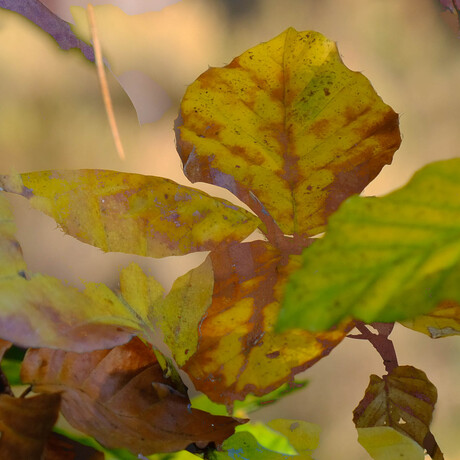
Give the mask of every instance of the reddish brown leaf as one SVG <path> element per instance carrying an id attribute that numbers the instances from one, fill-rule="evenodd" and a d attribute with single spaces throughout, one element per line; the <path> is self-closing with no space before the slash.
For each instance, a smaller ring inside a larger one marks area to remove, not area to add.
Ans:
<path id="1" fill-rule="evenodd" d="M 165 377 L 152 349 L 143 344 L 139 339 L 135 338 L 129 343 L 110 350 L 102 350 L 84 354 L 46 349 L 29 350 L 24 360 L 22 372 L 23 381 L 32 383 L 36 392 L 52 393 L 62 392 L 62 414 L 75 428 L 92 436 L 105 446 L 111 448 L 127 448 L 136 454 L 140 453 L 147 455 L 157 452 L 178 451 L 195 442 L 202 444 L 213 442 L 220 443 L 233 433 L 238 421 L 229 417 L 216 416 L 190 408 L 189 399 L 174 387 L 174 383 Z"/>
<path id="2" fill-rule="evenodd" d="M 285 256 L 267 242 L 255 241 L 250 243 L 236 244 L 211 253 L 215 279 L 212 303 L 199 325 L 200 336 L 197 350 L 182 367 L 192 379 L 196 387 L 216 402 L 231 404 L 235 400 L 242 400 L 249 393 L 261 396 L 275 389 L 328 354 L 345 336 L 347 325 L 319 334 L 314 334 L 301 330 L 293 330 L 283 334 L 274 334 L 273 329 L 280 306 L 279 302 L 287 275 L 298 266 L 297 256 Z"/>
<path id="3" fill-rule="evenodd" d="M 49 438 L 44 453 L 44 460 L 104 460 L 105 456 L 102 452 L 98 451 L 91 447 L 83 445 L 62 435 L 53 432 Z"/>
<path id="4" fill-rule="evenodd" d="M 52 394 L 48 395 L 40 395 L 29 398 L 15 398 L 8 395 L 0 395 L 0 458 L 7 460 L 11 459 L 18 460 L 25 460 L 40 459 L 42 455 L 48 437 L 57 419 L 59 410 L 60 398 L 59 394 Z"/>

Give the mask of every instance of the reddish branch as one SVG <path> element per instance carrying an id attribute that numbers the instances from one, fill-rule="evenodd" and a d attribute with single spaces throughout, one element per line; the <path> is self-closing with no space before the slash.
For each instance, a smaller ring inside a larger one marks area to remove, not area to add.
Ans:
<path id="1" fill-rule="evenodd" d="M 371 332 L 363 322 L 356 321 L 355 326 L 362 333 L 355 335 L 351 334 L 347 337 L 358 339 L 368 340 L 379 353 L 383 360 L 387 373 L 391 373 L 398 365 L 397 357 L 393 343 L 388 337 L 392 331 L 395 323 L 381 323 L 379 322 L 371 323 L 371 326 L 377 330 L 378 334 Z"/>

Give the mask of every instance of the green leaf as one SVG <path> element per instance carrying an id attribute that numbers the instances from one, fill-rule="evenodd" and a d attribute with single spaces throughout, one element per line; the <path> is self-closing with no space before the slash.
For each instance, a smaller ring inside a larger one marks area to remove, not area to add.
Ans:
<path id="1" fill-rule="evenodd" d="M 362 190 L 391 159 L 400 142 L 397 114 L 383 102 L 363 75 L 348 69 L 343 63 L 334 42 L 314 31 L 299 32 L 291 27 L 271 40 L 253 47 L 222 68 L 209 68 L 186 91 L 176 123 L 176 144 L 183 163 L 186 176 L 193 182 L 208 182 L 228 189 L 244 202 L 266 222 L 272 218 L 283 234 L 314 235 L 323 231 L 328 217 L 345 198 Z"/>
<path id="2" fill-rule="evenodd" d="M 437 398 L 437 391 L 435 387 L 428 379 L 424 372 L 411 366 L 398 366 L 382 378 L 375 375 L 370 375 L 370 382 L 365 392 L 365 396 L 353 412 L 353 420 L 357 428 L 384 427 L 389 427 L 417 442 L 421 447 L 425 447 L 424 442 L 431 435 L 429 427 L 432 419 L 432 415 Z M 383 447 L 386 441 L 388 445 L 401 443 L 405 445 L 412 444 L 402 439 L 393 439 L 397 436 L 390 432 L 379 432 L 375 431 L 360 433 L 369 446 Z M 437 453 L 436 460 L 443 458 L 433 438 L 434 444 L 433 450 Z M 388 437 L 388 441 L 384 440 Z"/>
<path id="3" fill-rule="evenodd" d="M 223 460 L 227 459 L 238 460 L 286 460 L 291 458 L 301 460 L 312 460 L 311 454 L 318 447 L 320 430 L 317 425 L 297 420 L 277 419 L 268 423 L 268 427 L 278 432 L 277 434 L 268 430 L 261 430 L 260 427 L 255 429 L 250 427 L 246 429 L 242 427 L 233 435 L 224 442 L 222 448 L 223 452 L 214 451 L 210 457 L 213 460 Z M 290 455 L 283 452 L 279 452 L 263 447 L 254 436 L 251 432 L 256 433 L 264 438 L 263 441 L 265 445 L 280 446 L 287 448 L 286 444 L 280 442 L 279 438 L 280 434 L 286 438 L 292 446 L 288 449 L 291 453 L 293 446 L 299 455 Z"/>
<path id="4" fill-rule="evenodd" d="M 29 199 L 31 205 L 55 219 L 65 232 L 78 239 L 107 251 L 123 252 L 153 257 L 161 257 L 186 254 L 191 252 L 211 250 L 223 243 L 242 240 L 256 229 L 260 222 L 254 215 L 225 200 L 212 197 L 204 192 L 178 184 L 171 180 L 159 177 L 102 170 L 77 170 L 73 171 L 47 171 L 0 177 L 0 186 L 6 191 L 19 194 Z"/>
<path id="5" fill-rule="evenodd" d="M 429 312 L 443 300 L 460 301 L 460 158 L 430 164 L 418 171 L 406 186 L 384 197 L 352 197 L 331 217 L 325 236 L 304 251 L 302 267 L 291 276 L 286 289 L 283 308 L 278 319 L 279 330 L 296 327 L 302 327 L 314 331 L 327 329 L 349 315 L 366 322 L 390 322 L 407 319 Z"/>

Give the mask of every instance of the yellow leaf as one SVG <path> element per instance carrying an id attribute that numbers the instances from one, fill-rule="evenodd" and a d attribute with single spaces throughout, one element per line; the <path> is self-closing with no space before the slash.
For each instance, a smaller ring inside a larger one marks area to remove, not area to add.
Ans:
<path id="1" fill-rule="evenodd" d="M 424 449 L 413 440 L 390 427 L 378 426 L 379 427 L 358 428 L 358 441 L 367 451 L 374 460 L 425 460 Z"/>
<path id="2" fill-rule="evenodd" d="M 342 62 L 334 42 L 315 32 L 299 32 L 291 27 L 280 35 L 245 52 L 223 68 L 209 68 L 188 89 L 182 101 L 180 115 L 176 122 L 177 147 L 184 165 L 184 172 L 192 182 L 203 181 L 227 188 L 256 212 L 263 221 L 269 213 L 283 234 L 315 235 L 323 231 L 327 218 L 345 198 L 362 190 L 391 159 L 400 142 L 397 114 L 380 99 L 365 76 L 348 69 Z"/>
<path id="3" fill-rule="evenodd" d="M 154 257 L 160 257 L 186 254 L 190 252 L 210 250 L 222 243 L 243 239 L 255 230 L 260 222 L 254 215 L 225 200 L 212 197 L 205 193 L 164 178 L 102 170 L 78 170 L 74 171 L 48 171 L 0 177 L 0 184 L 4 190 L 22 195 L 30 200 L 31 205 L 54 218 L 64 231 L 78 239 L 107 251 L 124 252 Z"/>

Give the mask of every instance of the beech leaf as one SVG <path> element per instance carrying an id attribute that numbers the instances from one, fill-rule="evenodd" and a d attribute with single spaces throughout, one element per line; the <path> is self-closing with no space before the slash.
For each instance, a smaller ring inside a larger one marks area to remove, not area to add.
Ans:
<path id="1" fill-rule="evenodd" d="M 54 432 L 49 436 L 44 453 L 44 460 L 76 460 L 80 459 L 83 460 L 104 460 L 105 458 L 104 453 L 100 452 L 93 448 L 79 443 L 60 434 Z"/>
<path id="2" fill-rule="evenodd" d="M 331 218 L 325 236 L 303 252 L 302 267 L 292 275 L 287 286 L 283 305 L 278 322 L 279 331 L 292 327 L 302 327 L 314 331 L 326 329 L 350 315 L 367 323 L 376 322 L 390 322 L 407 319 L 430 312 L 443 301 L 460 302 L 460 158 L 433 163 L 418 171 L 406 186 L 383 197 L 353 197 L 346 201 Z M 434 317 L 433 327 L 438 327 Z"/>
<path id="3" fill-rule="evenodd" d="M 397 114 L 383 102 L 363 75 L 348 69 L 342 62 L 335 44 L 316 31 L 300 32 L 290 28 L 278 36 L 245 52 L 223 68 L 209 68 L 186 91 L 176 123 L 177 148 L 183 162 L 185 175 L 193 182 L 208 182 L 228 189 L 257 213 L 263 221 L 269 214 L 284 234 L 314 235 L 323 231 L 328 217 L 346 197 L 361 191 L 391 159 L 400 142 Z"/>
<path id="4" fill-rule="evenodd" d="M 424 372 L 411 366 L 398 366 L 387 375 L 382 378 L 375 375 L 370 375 L 370 382 L 363 399 L 353 412 L 353 420 L 357 428 L 380 427 L 389 427 L 410 438 L 417 442 L 422 448 L 424 444 L 426 437 L 431 434 L 429 427 L 432 419 L 432 415 L 437 398 L 437 391 L 435 387 L 428 379 Z M 390 433 L 383 432 L 380 439 L 383 443 L 384 436 L 395 437 Z M 435 459 L 442 459 L 439 449 L 436 444 L 435 450 L 439 451 Z M 375 431 L 368 435 L 371 439 L 376 435 Z M 366 433 L 361 435 L 366 437 Z"/>
<path id="5" fill-rule="evenodd" d="M 47 439 L 51 432 L 51 430 L 57 419 L 59 410 L 60 398 L 59 394 L 41 395 L 28 398 L 15 398 L 5 394 L 0 394 L 0 458 L 20 460 L 40 459 L 44 450 Z"/>
<path id="6" fill-rule="evenodd" d="M 0 337 L 24 348 L 44 346 L 83 351 L 114 346 L 128 341 L 139 327 L 135 317 L 126 308 L 116 297 L 112 291 L 105 287 L 111 296 L 98 296 L 90 286 L 85 292 L 81 292 L 55 278 L 38 274 L 28 273 L 19 244 L 14 237 L 15 227 L 6 197 L 0 195 Z"/>
<path id="7" fill-rule="evenodd" d="M 424 449 L 413 440 L 391 427 L 381 426 L 376 427 L 357 428 L 358 434 L 358 441 L 366 450 L 374 460 L 424 460 L 425 456 Z"/>
<path id="8" fill-rule="evenodd" d="M 249 243 L 234 244 L 212 252 L 210 256 L 214 273 L 214 286 L 211 304 L 198 324 L 199 338 L 196 352 L 187 354 L 188 358 L 182 368 L 191 378 L 196 388 L 206 394 L 211 400 L 231 406 L 234 400 L 242 400 L 250 393 L 261 396 L 274 390 L 284 383 L 292 380 L 294 375 L 309 367 L 328 354 L 345 336 L 351 325 L 345 323 L 330 331 L 314 334 L 301 330 L 293 330 L 283 334 L 275 334 L 273 328 L 280 306 L 279 302 L 287 275 L 299 266 L 295 256 L 288 257 L 266 242 L 254 241 Z"/>
<path id="9" fill-rule="evenodd" d="M 107 251 L 123 252 L 153 257 L 161 257 L 186 254 L 191 252 L 212 250 L 221 244 L 242 240 L 256 229 L 260 222 L 254 215 L 225 200 L 212 197 L 204 192 L 178 184 L 171 180 L 159 177 L 102 170 L 77 170 L 73 171 L 47 171 L 0 177 L 0 185 L 6 191 L 19 194 L 29 199 L 31 205 L 55 219 L 64 231 L 75 238 Z"/>
<path id="10" fill-rule="evenodd" d="M 127 448 L 135 454 L 149 455 L 158 452 L 170 452 L 184 449 L 192 443 L 206 444 L 212 442 L 219 444 L 232 434 L 238 421 L 229 417 L 216 416 L 191 408 L 189 399 L 174 387 L 174 383 L 165 377 L 152 349 L 142 343 L 137 337 L 128 343 L 110 350 L 102 350 L 84 354 L 46 349 L 29 350 L 24 360 L 22 372 L 22 380 L 32 384 L 35 392 L 44 393 L 60 393 L 62 397 L 62 414 L 75 428 L 92 436 L 107 448 Z"/>
<path id="11" fill-rule="evenodd" d="M 441 302 L 441 304 L 429 314 L 423 315 L 401 322 L 401 324 L 416 331 L 421 332 L 433 338 L 441 338 L 456 335 L 460 335 L 460 303 L 449 301 Z"/>

